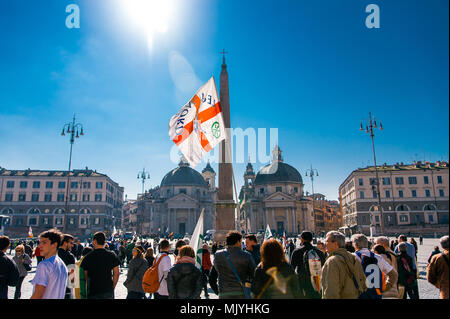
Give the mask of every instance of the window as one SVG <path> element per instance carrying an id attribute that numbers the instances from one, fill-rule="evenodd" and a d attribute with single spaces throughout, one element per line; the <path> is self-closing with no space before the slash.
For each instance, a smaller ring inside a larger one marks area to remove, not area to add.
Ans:
<path id="1" fill-rule="evenodd" d="M 78 182 L 74 181 L 76 182 L 71 182 L 71 188 L 76 188 L 74 189 L 78 188 Z"/>
<path id="2" fill-rule="evenodd" d="M 95 225 L 99 225 L 100 221 L 100 217 L 99 219 L 98 217 L 94 219 L 94 223 Z"/>
<path id="3" fill-rule="evenodd" d="M 27 181 L 21 181 L 20 184 L 20 188 L 27 188 Z"/>
<path id="4" fill-rule="evenodd" d="M 427 197 L 431 197 L 431 193 L 430 190 L 426 189 L 425 192 L 425 196 Z"/>
<path id="5" fill-rule="evenodd" d="M 377 198 L 377 191 L 374 190 L 373 193 L 373 198 Z"/>
<path id="6" fill-rule="evenodd" d="M 429 184 L 429 180 L 428 176 L 424 176 L 424 184 Z"/>
<path id="7" fill-rule="evenodd" d="M 377 183 L 376 178 L 370 178 L 370 185 L 377 185 Z"/>
<path id="8" fill-rule="evenodd" d="M 86 193 L 88 194 L 83 194 L 83 202 L 89 202 L 90 200 L 90 194 Z"/>
<path id="9" fill-rule="evenodd" d="M 409 184 L 417 184 L 417 179 L 414 175 L 413 177 L 408 177 Z"/>
<path id="10" fill-rule="evenodd" d="M 260 188 L 260 194 L 263 194 L 264 192 L 264 188 Z"/>
<path id="11" fill-rule="evenodd" d="M 29 224 L 30 226 L 37 225 L 37 219 L 35 218 L 30 218 L 29 220 Z"/>
<path id="12" fill-rule="evenodd" d="M 64 193 L 58 193 L 57 198 L 57 202 L 63 202 L 64 200 Z"/>
<path id="13" fill-rule="evenodd" d="M 7 181 L 7 183 L 6 187 L 9 188 L 14 188 L 14 181 Z"/>
<path id="14" fill-rule="evenodd" d="M 46 188 L 48 189 L 52 189 L 53 187 L 53 182 L 51 181 L 47 181 L 46 184 Z"/>
<path id="15" fill-rule="evenodd" d="M 440 197 L 444 197 L 445 195 L 444 190 L 443 189 L 439 189 L 439 195 Z"/>
<path id="16" fill-rule="evenodd" d="M 390 191 L 388 190 L 385 191 L 386 197 L 386 198 L 390 198 Z"/>
<path id="17" fill-rule="evenodd" d="M 55 220 L 55 224 L 58 225 L 62 225 L 62 218 L 56 218 Z"/>
<path id="18" fill-rule="evenodd" d="M 403 190 L 399 190 L 399 197 L 402 198 L 403 198 Z"/>
<path id="19" fill-rule="evenodd" d="M 403 177 L 396 177 L 395 180 L 397 185 L 401 185 L 405 183 L 404 182 Z"/>
<path id="20" fill-rule="evenodd" d="M 86 189 L 90 189 L 91 185 L 91 183 L 89 182 L 83 182 L 83 188 Z"/>
<path id="21" fill-rule="evenodd" d="M 50 192 L 49 194 L 45 194 L 44 197 L 44 201 L 47 202 L 51 202 L 52 198 L 52 194 Z"/>
<path id="22" fill-rule="evenodd" d="M 19 193 L 18 200 L 19 202 L 23 202 L 26 201 L 26 193 Z"/>
<path id="23" fill-rule="evenodd" d="M 13 199 L 13 193 L 6 193 L 5 196 L 5 201 L 12 201 Z"/>
<path id="24" fill-rule="evenodd" d="M 362 178 L 359 178 L 358 183 L 359 181 L 359 186 L 363 186 L 364 185 L 363 180 Z"/>
<path id="25" fill-rule="evenodd" d="M 442 184 L 443 182 L 442 176 L 437 176 L 437 182 L 438 184 Z"/>
<path id="26" fill-rule="evenodd" d="M 49 223 L 49 218 L 43 218 L 43 223 L 44 225 L 48 225 Z"/>
<path id="27" fill-rule="evenodd" d="M 69 223 L 70 225 L 74 225 L 74 218 L 69 218 Z"/>
<path id="28" fill-rule="evenodd" d="M 364 191 L 360 191 L 360 198 L 363 199 L 364 199 Z"/>
<path id="29" fill-rule="evenodd" d="M 400 215 L 399 220 L 400 218 L 400 222 L 408 222 L 408 216 L 406 215 Z"/>
<path id="30" fill-rule="evenodd" d="M 389 177 L 383 177 L 382 181 L 383 185 L 391 185 L 391 181 Z"/>
<path id="31" fill-rule="evenodd" d="M 432 215 L 428 215 L 428 219 L 430 223 L 433 222 L 434 222 L 434 216 Z"/>
<path id="32" fill-rule="evenodd" d="M 35 202 L 39 201 L 39 193 L 33 193 L 31 199 L 31 201 Z"/>
<path id="33" fill-rule="evenodd" d="M 71 193 L 70 196 L 70 201 L 72 202 L 77 201 L 77 193 Z"/>
<path id="34" fill-rule="evenodd" d="M 282 187 L 276 187 L 276 192 L 282 192 Z"/>
<path id="35" fill-rule="evenodd" d="M 179 189 L 179 193 L 182 194 L 180 193 L 185 194 L 186 194 L 187 190 L 186 192 L 186 189 Z"/>
<path id="36" fill-rule="evenodd" d="M 102 189 L 103 187 L 103 182 L 96 182 L 96 188 L 98 189 Z"/>
<path id="37" fill-rule="evenodd" d="M 33 188 L 40 188 L 40 181 L 34 181 L 33 184 Z"/>
<path id="38" fill-rule="evenodd" d="M 58 188 L 60 189 L 64 189 L 66 186 L 66 182 L 58 182 Z"/>
<path id="39" fill-rule="evenodd" d="M 380 221 L 380 217 L 379 216 L 375 216 L 375 222 L 379 223 Z"/>
<path id="40" fill-rule="evenodd" d="M 102 194 L 95 194 L 95 201 L 97 202 L 101 202 L 102 200 Z"/>
<path id="41" fill-rule="evenodd" d="M 415 190 L 411 190 L 411 196 L 413 197 L 417 197 L 417 191 Z"/>
<path id="42" fill-rule="evenodd" d="M 298 188 L 296 187 L 294 187 L 294 192 L 297 193 L 298 193 Z"/>

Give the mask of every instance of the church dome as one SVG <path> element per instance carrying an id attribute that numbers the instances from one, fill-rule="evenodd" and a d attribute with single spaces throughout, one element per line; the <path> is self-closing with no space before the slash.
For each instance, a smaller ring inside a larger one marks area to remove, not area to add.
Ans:
<path id="1" fill-rule="evenodd" d="M 254 184 L 257 185 L 267 184 L 281 182 L 291 182 L 304 184 L 301 175 L 295 168 L 288 164 L 284 163 L 281 154 L 282 152 L 278 146 L 276 146 L 272 153 L 272 162 L 264 167 L 257 173 Z"/>
<path id="2" fill-rule="evenodd" d="M 201 174 L 195 170 L 191 168 L 188 164 L 184 163 L 181 161 L 178 167 L 174 169 L 165 175 L 161 182 L 161 187 L 172 186 L 198 186 L 207 188 L 208 186 L 205 180 Z"/>
<path id="3" fill-rule="evenodd" d="M 302 177 L 298 171 L 293 167 L 285 163 L 281 162 L 273 162 L 265 166 L 260 170 L 256 176 L 254 184 L 257 185 L 267 184 L 279 182 L 290 182 L 303 183 Z"/>

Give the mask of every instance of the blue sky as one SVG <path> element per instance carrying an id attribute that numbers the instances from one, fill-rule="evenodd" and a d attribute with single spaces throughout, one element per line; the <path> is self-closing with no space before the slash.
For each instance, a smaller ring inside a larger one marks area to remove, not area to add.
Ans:
<path id="1" fill-rule="evenodd" d="M 278 128 L 278 135 L 285 162 L 297 168 L 304 178 L 305 190 L 311 191 L 311 183 L 304 173 L 311 165 L 320 172 L 314 181 L 314 190 L 337 200 L 339 184 L 356 168 L 373 164 L 370 136 L 359 131 L 360 120 L 367 118 L 370 110 L 386 129 L 375 134 L 377 161 L 383 163 L 447 160 L 449 156 L 449 93 L 448 1 L 432 0 L 396 1 L 366 0 L 333 1 L 273 0 L 252 1 L 224 0 L 174 0 L 165 33 L 154 32 L 151 50 L 141 24 L 124 9 L 124 0 L 49 0 L 45 1 L 3 0 L 0 5 L 0 166 L 12 169 L 68 169 L 69 138 L 60 136 L 61 127 L 75 114 L 84 127 L 85 136 L 75 142 L 72 161 L 72 168 L 90 167 L 106 174 L 123 186 L 129 198 L 135 198 L 142 186 L 136 175 L 144 166 L 151 174 L 147 187 L 158 185 L 165 174 L 176 166 L 169 157 L 173 143 L 168 136 L 168 121 L 211 75 L 219 80 L 222 58 L 218 51 L 227 50 L 232 127 L 249 128 Z M 365 27 L 366 5 L 376 3 L 380 9 L 380 29 L 369 29 Z M 70 29 L 65 26 L 68 4 L 77 4 L 80 9 L 80 29 Z M 238 189 L 242 185 L 245 163 L 234 165 Z M 257 170 L 265 164 L 258 162 L 253 165 Z M 196 168 L 201 171 L 205 163 Z"/>

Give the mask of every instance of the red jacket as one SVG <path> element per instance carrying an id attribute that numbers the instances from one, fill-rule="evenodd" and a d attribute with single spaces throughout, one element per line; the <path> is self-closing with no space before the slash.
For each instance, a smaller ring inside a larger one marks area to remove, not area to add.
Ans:
<path id="1" fill-rule="evenodd" d="M 204 269 L 209 271 L 212 267 L 212 265 L 210 257 L 210 253 L 207 249 L 203 249 L 202 260 L 202 265 L 203 269 Z"/>

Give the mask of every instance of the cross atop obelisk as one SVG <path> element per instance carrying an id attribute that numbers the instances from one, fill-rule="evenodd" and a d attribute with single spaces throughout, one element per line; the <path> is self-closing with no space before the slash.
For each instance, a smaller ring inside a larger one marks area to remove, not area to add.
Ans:
<path id="1" fill-rule="evenodd" d="M 220 52 L 223 56 L 223 65 L 226 65 L 225 58 L 225 54 L 229 53 L 224 50 L 226 49 L 224 49 Z"/>

